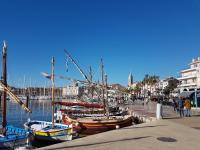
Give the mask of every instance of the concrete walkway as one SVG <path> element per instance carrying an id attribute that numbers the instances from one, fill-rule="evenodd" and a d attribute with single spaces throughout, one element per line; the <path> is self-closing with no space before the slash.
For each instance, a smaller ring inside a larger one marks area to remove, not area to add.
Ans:
<path id="1" fill-rule="evenodd" d="M 170 115 L 166 116 L 166 119 L 153 121 L 124 128 L 116 130 L 106 132 L 86 137 L 67 142 L 62 143 L 45 147 L 39 149 L 52 150 L 56 149 L 58 150 L 62 150 L 66 149 L 71 150 L 126 150 L 134 150 L 132 149 L 141 150 L 183 150 L 196 149 L 200 149 L 200 116 L 189 117 L 185 118 L 179 118 L 173 111 Z M 145 115 L 151 114 L 150 117 L 152 117 L 153 113 L 148 113 L 144 114 L 145 109 L 144 111 L 138 111 L 137 113 L 141 112 Z"/>

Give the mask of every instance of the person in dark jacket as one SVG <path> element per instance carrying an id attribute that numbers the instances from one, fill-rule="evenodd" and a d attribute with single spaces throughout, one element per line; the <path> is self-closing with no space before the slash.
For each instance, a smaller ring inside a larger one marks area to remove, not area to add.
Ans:
<path id="1" fill-rule="evenodd" d="M 175 98 L 171 99 L 173 100 L 173 105 L 174 111 L 176 111 L 177 113 L 178 109 L 178 105 L 177 102 Z"/>
<path id="2" fill-rule="evenodd" d="M 178 103 L 178 107 L 180 115 L 180 117 L 184 117 L 184 103 L 182 98 L 179 98 Z"/>

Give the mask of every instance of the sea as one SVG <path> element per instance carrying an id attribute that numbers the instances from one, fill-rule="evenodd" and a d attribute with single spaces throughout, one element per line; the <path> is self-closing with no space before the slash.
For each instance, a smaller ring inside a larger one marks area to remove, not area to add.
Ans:
<path id="1" fill-rule="evenodd" d="M 24 123 L 27 122 L 28 119 L 35 120 L 47 121 L 51 121 L 52 107 L 51 102 L 52 104 L 51 100 L 29 100 L 29 107 L 32 111 L 32 113 L 29 113 L 24 110 L 19 104 L 12 100 L 7 100 L 7 125 L 12 125 L 16 127 L 24 128 Z M 35 141 L 32 144 L 32 149 L 46 146 L 53 144 L 55 144 L 58 142 L 51 143 L 53 142 Z M 0 109 L 1 113 L 0 114 L 0 126 L 2 123 L 2 109 Z M 23 101 L 24 103 L 26 102 L 24 101 Z"/>
<path id="2" fill-rule="evenodd" d="M 22 128 L 24 127 L 24 123 L 28 120 L 27 119 L 35 120 L 50 121 L 51 121 L 52 107 L 51 106 L 51 100 L 29 100 L 29 107 L 32 111 L 32 113 L 29 113 L 24 110 L 19 104 L 12 100 L 7 100 L 7 125 L 13 125 L 13 126 Z M 0 122 L 2 122 L 2 114 L 1 112 L 0 115 Z M 1 111 L 2 112 L 2 109 L 0 109 Z M 24 102 L 25 104 L 25 101 Z"/>

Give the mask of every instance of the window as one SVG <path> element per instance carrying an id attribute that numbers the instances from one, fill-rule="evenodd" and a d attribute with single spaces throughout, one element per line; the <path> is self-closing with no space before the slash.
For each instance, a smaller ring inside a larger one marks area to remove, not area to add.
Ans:
<path id="1" fill-rule="evenodd" d="M 191 81 L 196 82 L 196 78 Z"/>

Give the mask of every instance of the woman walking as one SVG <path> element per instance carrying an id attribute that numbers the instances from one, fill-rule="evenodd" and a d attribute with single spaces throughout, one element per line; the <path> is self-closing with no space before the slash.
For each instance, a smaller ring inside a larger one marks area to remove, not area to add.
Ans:
<path id="1" fill-rule="evenodd" d="M 185 111 L 185 116 L 187 117 L 191 117 L 191 110 L 192 104 L 191 106 L 191 101 L 187 98 L 184 103 L 184 106 L 186 110 Z"/>

